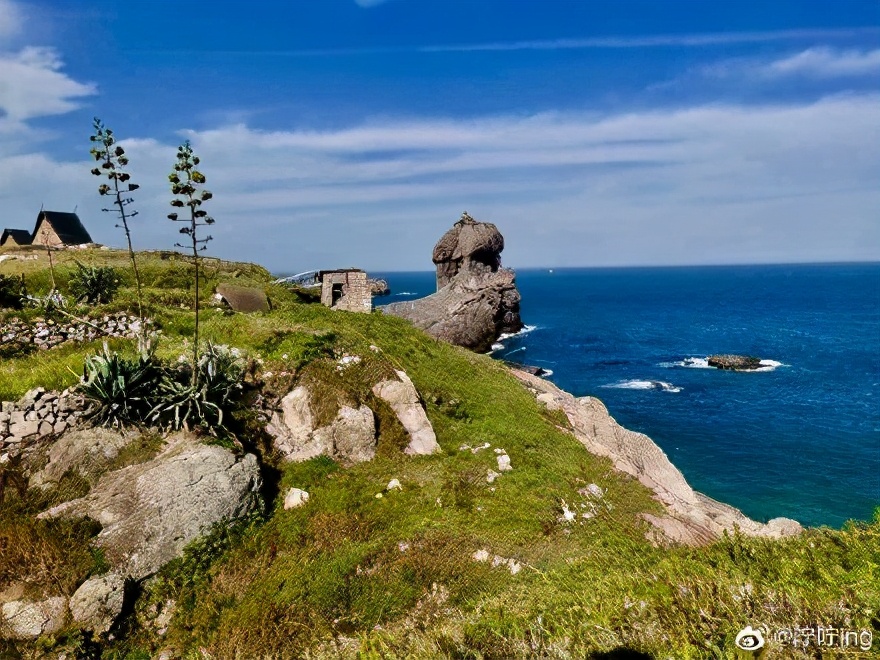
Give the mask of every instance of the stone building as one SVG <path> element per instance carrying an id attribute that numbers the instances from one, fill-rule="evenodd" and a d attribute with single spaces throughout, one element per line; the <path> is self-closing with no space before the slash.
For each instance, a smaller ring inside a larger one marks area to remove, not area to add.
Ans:
<path id="1" fill-rule="evenodd" d="M 359 269 L 341 269 L 337 270 L 321 270 L 316 275 L 316 281 L 321 283 L 321 303 L 330 308 L 356 312 L 370 312 L 372 308 L 372 301 L 371 288 L 366 272 Z"/>
<path id="2" fill-rule="evenodd" d="M 83 225 L 76 213 L 49 211 L 42 210 L 38 216 L 32 236 L 32 244 L 51 247 L 62 247 L 70 245 L 79 245 L 93 242 L 91 237 Z"/>
<path id="3" fill-rule="evenodd" d="M 0 247 L 17 247 L 31 244 L 31 233 L 26 230 L 5 228 L 0 237 Z"/>
<path id="4" fill-rule="evenodd" d="M 93 242 L 91 237 L 83 225 L 76 213 L 61 212 L 41 210 L 36 221 L 33 232 L 21 229 L 4 229 L 0 242 L 0 247 L 13 247 L 29 245 L 36 245 L 52 247 L 60 247 L 85 244 Z"/>

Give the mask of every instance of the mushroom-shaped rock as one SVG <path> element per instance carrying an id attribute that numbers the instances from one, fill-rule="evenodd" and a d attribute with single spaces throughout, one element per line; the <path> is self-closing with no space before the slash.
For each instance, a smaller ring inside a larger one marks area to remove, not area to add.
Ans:
<path id="1" fill-rule="evenodd" d="M 372 388 L 373 394 L 387 402 L 410 437 L 410 441 L 404 452 L 411 455 L 423 455 L 430 454 L 440 451 L 433 428 L 422 406 L 417 390 L 405 372 L 401 371 L 396 371 L 400 380 L 396 381 L 389 380 L 378 383 Z"/>
<path id="2" fill-rule="evenodd" d="M 480 352 L 486 352 L 501 334 L 517 332 L 523 327 L 519 312 L 520 300 L 513 271 L 500 268 L 500 254 L 504 246 L 504 239 L 494 224 L 478 222 L 465 213 L 434 247 L 433 260 L 437 269 L 437 292 L 422 299 L 389 304 L 380 308 L 384 312 L 407 319 L 417 327 L 442 340 Z"/>

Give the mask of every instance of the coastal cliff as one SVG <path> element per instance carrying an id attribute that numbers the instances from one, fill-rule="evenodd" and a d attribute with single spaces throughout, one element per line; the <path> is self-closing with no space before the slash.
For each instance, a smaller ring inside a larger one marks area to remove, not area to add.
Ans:
<path id="1" fill-rule="evenodd" d="M 140 429 L 120 431 L 90 426 L 89 404 L 76 393 L 85 359 L 109 351 L 122 361 L 136 354 L 132 339 L 67 336 L 44 349 L 16 342 L 0 369 L 0 498 L 0 654 L 15 657 L 449 657 L 703 657 L 709 642 L 726 654 L 742 626 L 757 622 L 778 627 L 801 621 L 826 621 L 869 630 L 876 591 L 878 521 L 834 530 L 803 529 L 791 520 L 759 523 L 694 491 L 651 439 L 620 427 L 596 398 L 576 398 L 541 379 L 435 338 L 392 315 L 348 313 L 309 303 L 253 265 L 216 262 L 206 273 L 202 336 L 246 361 L 239 404 L 226 412 L 231 435 Z M 157 360 L 175 363 L 192 348 L 192 312 L 185 308 L 190 280 L 184 261 L 173 255 L 141 255 L 147 314 L 155 331 Z M 118 268 L 124 282 L 116 299 L 75 311 L 91 323 L 134 308 L 135 290 L 126 253 L 87 250 L 55 256 L 57 286 L 66 294 L 76 260 Z M 259 289 L 271 303 L 266 311 L 238 313 L 208 301 L 223 283 Z M 46 258 L 2 264 L 37 296 L 49 288 Z M 0 322 L 27 328 L 50 321 L 43 309 L 0 310 Z"/>

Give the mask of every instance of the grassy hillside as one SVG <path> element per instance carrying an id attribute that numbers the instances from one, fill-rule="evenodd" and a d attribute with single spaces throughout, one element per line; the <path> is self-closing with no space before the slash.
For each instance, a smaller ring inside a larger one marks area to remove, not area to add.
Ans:
<path id="1" fill-rule="evenodd" d="M 613 470 L 609 461 L 588 454 L 566 430 L 564 417 L 548 412 L 496 361 L 435 341 L 397 318 L 331 311 L 274 284 L 265 270 L 247 264 L 210 263 L 205 301 L 219 280 L 264 286 L 274 307 L 268 314 L 241 315 L 207 308 L 202 321 L 203 338 L 245 349 L 258 365 L 253 377 L 268 397 L 284 395 L 297 381 L 308 381 L 331 417 L 340 399 L 356 403 L 369 399 L 369 386 L 395 369 L 405 370 L 420 391 L 443 452 L 426 458 L 401 454 L 401 433 L 388 411 L 379 410 L 379 451 L 375 460 L 345 469 L 325 457 L 293 465 L 279 462 L 247 413 L 241 415 L 244 449 L 258 452 L 267 467 L 266 515 L 217 530 L 141 587 L 139 599 L 116 638 L 98 648 L 74 630 L 42 642 L 37 654 L 52 648 L 87 649 L 115 658 L 148 658 L 163 648 L 183 657 L 509 658 L 514 657 L 676 658 L 735 657 L 734 636 L 747 624 L 772 628 L 819 625 L 870 631 L 880 640 L 880 515 L 871 523 L 851 523 L 841 530 L 817 529 L 781 542 L 730 536 L 707 548 L 653 547 L 645 538 L 647 526 L 639 514 L 661 510 L 645 488 Z M 162 330 L 158 353 L 169 360 L 185 353 L 191 337 L 190 269 L 177 255 L 144 254 L 141 258 L 148 313 Z M 98 342 L 57 348 L 4 362 L 0 368 L 0 399 L 14 399 L 35 385 L 58 388 L 76 383 L 85 355 L 98 349 Z M 13 492 L 0 513 L 0 547 L 9 548 L 25 535 L 44 535 L 46 543 L 74 548 L 70 561 L 57 563 L 69 585 L 95 570 L 88 553 L 89 530 L 37 528 L 28 516 L 60 493 L 20 503 Z M 125 253 L 95 251 L 59 253 L 58 284 L 63 291 L 73 256 L 85 263 L 110 263 L 121 270 L 125 284 L 113 303 L 80 312 L 95 315 L 136 307 Z M 24 273 L 29 291 L 46 291 L 50 280 L 44 260 L 2 262 L 0 273 Z M 567 524 L 561 520 L 563 503 L 573 507 L 586 501 L 578 491 L 591 483 L 605 490 L 594 517 Z M 281 500 L 289 487 L 305 488 L 312 497 L 306 506 L 285 512 Z M 488 485 L 486 471 L 497 467 L 493 448 L 505 449 L 514 469 Z M 171 599 L 177 605 L 163 635 L 150 620 Z M 810 653 L 776 645 L 764 657 L 815 657 Z M 333 352 L 361 356 L 362 361 L 339 372 Z M 473 560 L 482 549 L 519 567 Z M 493 447 L 476 453 L 458 448 L 484 443 Z M 403 490 L 382 491 L 396 477 Z M 117 350 L 134 351 L 127 341 L 116 340 Z M 0 592 L 6 577 L 0 562 Z"/>

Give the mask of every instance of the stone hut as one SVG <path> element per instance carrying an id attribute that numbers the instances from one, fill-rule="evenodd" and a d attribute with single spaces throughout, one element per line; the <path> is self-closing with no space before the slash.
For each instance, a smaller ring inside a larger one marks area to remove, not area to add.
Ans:
<path id="1" fill-rule="evenodd" d="M 85 244 L 94 242 L 83 225 L 76 213 L 49 211 L 42 210 L 38 216 L 32 236 L 32 244 L 50 247 L 60 247 Z"/>
<path id="2" fill-rule="evenodd" d="M 369 313 L 372 309 L 372 302 L 371 287 L 365 271 L 353 269 L 327 270 L 319 271 L 316 275 L 316 281 L 321 284 L 321 303 L 333 309 Z"/>
<path id="3" fill-rule="evenodd" d="M 28 230 L 5 228 L 0 237 L 0 247 L 14 247 L 30 245 L 31 243 L 31 234 Z"/>

